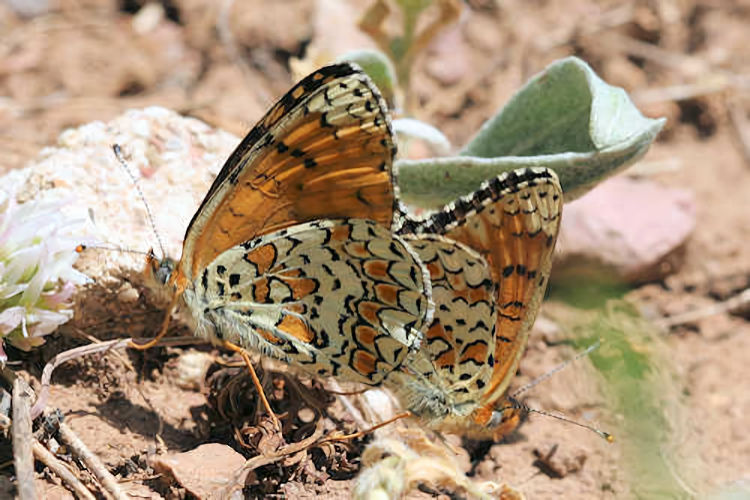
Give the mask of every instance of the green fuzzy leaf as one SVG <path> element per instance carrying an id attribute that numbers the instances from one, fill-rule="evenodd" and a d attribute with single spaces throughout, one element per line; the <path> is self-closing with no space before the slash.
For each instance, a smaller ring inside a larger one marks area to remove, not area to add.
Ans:
<path id="1" fill-rule="evenodd" d="M 397 161 L 399 184 L 404 201 L 426 207 L 439 206 L 476 190 L 483 181 L 505 172 L 524 167 L 539 166 L 553 168 L 560 178 L 567 202 L 577 198 L 606 178 L 620 171 L 644 155 L 664 124 L 665 119 L 651 119 L 643 116 L 633 104 L 623 89 L 609 85 L 599 78 L 587 64 L 578 58 L 571 57 L 556 62 L 531 79 L 498 114 L 486 122 L 475 136 L 456 157 Z"/>

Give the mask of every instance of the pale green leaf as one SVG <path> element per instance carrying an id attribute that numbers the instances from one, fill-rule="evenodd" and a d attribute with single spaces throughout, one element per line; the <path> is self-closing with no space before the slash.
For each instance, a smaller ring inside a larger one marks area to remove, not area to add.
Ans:
<path id="1" fill-rule="evenodd" d="M 560 178 L 567 201 L 577 198 L 606 178 L 623 169 L 644 155 L 666 120 L 643 117 L 622 88 L 612 87 L 600 79 L 586 63 L 574 56 L 556 62 L 534 77 L 492 118 L 485 123 L 476 135 L 456 157 L 398 161 L 399 184 L 404 201 L 427 207 L 438 206 L 477 189 L 483 181 L 507 171 L 530 166 L 542 166 L 554 169 Z"/>

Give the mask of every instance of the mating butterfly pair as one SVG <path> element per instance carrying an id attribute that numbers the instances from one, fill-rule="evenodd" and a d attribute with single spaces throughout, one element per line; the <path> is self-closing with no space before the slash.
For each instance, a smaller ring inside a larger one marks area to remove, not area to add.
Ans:
<path id="1" fill-rule="evenodd" d="M 478 437 L 498 437 L 514 426 L 518 415 L 504 397 L 522 354 L 546 285 L 559 226 L 562 196 L 556 174 L 544 168 L 513 171 L 484 183 L 477 191 L 420 220 L 399 211 L 393 168 L 395 148 L 386 105 L 369 78 L 355 64 L 343 63 L 321 68 L 298 83 L 270 109 L 230 156 L 189 225 L 180 262 L 150 260 L 147 271 L 173 299 L 190 309 L 199 336 L 240 346 L 289 363 L 311 374 L 391 388 L 406 408 L 432 428 Z"/>

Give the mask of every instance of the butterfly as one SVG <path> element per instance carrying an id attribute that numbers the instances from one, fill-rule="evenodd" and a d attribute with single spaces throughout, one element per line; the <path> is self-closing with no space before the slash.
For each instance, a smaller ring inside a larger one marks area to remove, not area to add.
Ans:
<path id="1" fill-rule="evenodd" d="M 526 168 L 506 173 L 483 183 L 478 190 L 421 219 L 403 216 L 397 230 L 415 250 L 429 270 L 435 307 L 434 319 L 425 332 L 421 348 L 411 358 L 403 370 L 392 372 L 387 383 L 404 406 L 434 429 L 461 434 L 469 437 L 498 439 L 515 428 L 520 420 L 520 409 L 505 395 L 527 344 L 529 331 L 535 319 L 549 279 L 553 252 L 559 228 L 563 200 L 559 180 L 553 171 L 543 168 Z"/>
<path id="2" fill-rule="evenodd" d="M 259 121 L 228 158 L 186 230 L 180 261 L 150 257 L 146 267 L 147 280 L 175 304 L 187 309 L 195 334 L 238 351 L 251 350 L 289 363 L 309 373 L 372 385 L 380 384 L 389 373 L 399 368 L 419 343 L 424 326 L 430 322 L 433 310 L 429 277 L 416 253 L 403 238 L 390 232 L 395 201 L 390 172 L 395 150 L 387 109 L 376 87 L 359 67 L 348 62 L 322 67 L 293 86 Z M 159 334 L 166 331 L 168 315 Z"/>
<path id="3" fill-rule="evenodd" d="M 517 367 L 546 284 L 559 221 L 561 199 L 558 178 L 547 169 L 528 169 L 502 176 L 425 219 L 414 219 L 399 209 L 393 164 L 395 150 L 387 110 L 375 87 L 358 67 L 344 63 L 321 68 L 292 88 L 253 129 L 228 159 L 187 229 L 181 261 L 150 259 L 147 272 L 172 298 L 190 310 L 196 333 L 230 347 L 238 345 L 285 361 L 312 374 L 373 385 L 385 384 L 393 388 L 406 408 L 434 428 L 478 435 L 496 435 L 512 427 L 517 415 L 506 409 L 504 394 Z"/>

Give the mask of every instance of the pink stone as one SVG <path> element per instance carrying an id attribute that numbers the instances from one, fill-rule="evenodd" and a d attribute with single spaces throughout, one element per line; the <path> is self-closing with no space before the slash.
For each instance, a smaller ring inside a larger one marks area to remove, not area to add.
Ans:
<path id="1" fill-rule="evenodd" d="M 188 452 L 155 457 L 152 461 L 152 465 L 157 471 L 171 476 L 192 495 L 200 499 L 209 499 L 242 498 L 241 493 L 244 482 L 244 476 L 248 473 L 241 471 L 245 462 L 245 458 L 230 447 L 219 443 L 212 443 L 202 445 Z"/>
<path id="2" fill-rule="evenodd" d="M 694 205 L 692 194 L 686 190 L 666 187 L 650 180 L 638 180 L 623 176 L 619 176 L 606 181 L 581 198 L 565 206 L 558 246 L 557 263 L 554 270 L 555 277 L 579 271 L 583 268 L 612 272 L 621 279 L 630 283 L 639 283 L 661 279 L 675 271 L 683 262 L 685 243 L 695 226 Z"/>

